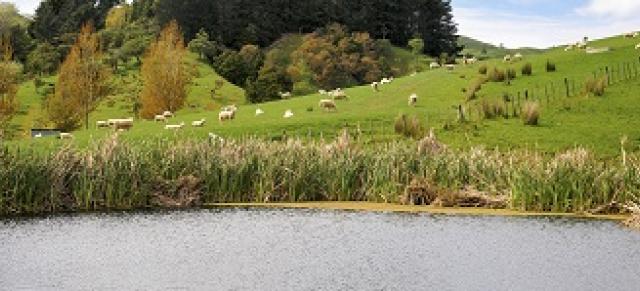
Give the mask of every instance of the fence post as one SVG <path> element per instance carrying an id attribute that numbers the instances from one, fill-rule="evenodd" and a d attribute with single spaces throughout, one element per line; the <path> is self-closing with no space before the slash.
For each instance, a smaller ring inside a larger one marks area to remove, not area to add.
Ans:
<path id="1" fill-rule="evenodd" d="M 566 96 L 567 98 L 570 97 L 569 84 L 568 78 L 565 77 L 564 80 L 564 82 L 566 90 Z"/>
<path id="2" fill-rule="evenodd" d="M 608 85 L 611 85 L 611 77 L 609 72 L 609 68 L 607 65 L 605 68 L 605 71 L 607 78 Z"/>
<path id="3" fill-rule="evenodd" d="M 572 85 L 572 96 L 575 96 L 576 95 L 575 88 L 575 80 L 572 79 L 571 81 Z"/>

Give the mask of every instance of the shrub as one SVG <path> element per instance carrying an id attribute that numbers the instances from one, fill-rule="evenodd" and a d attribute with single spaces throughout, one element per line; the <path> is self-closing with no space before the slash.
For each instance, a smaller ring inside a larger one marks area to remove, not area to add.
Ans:
<path id="1" fill-rule="evenodd" d="M 497 68 L 494 68 L 488 72 L 488 79 L 493 82 L 504 82 L 506 79 L 506 75 L 504 71 Z"/>
<path id="2" fill-rule="evenodd" d="M 479 78 L 472 81 L 468 89 L 462 89 L 465 94 L 466 100 L 469 101 L 473 100 L 477 98 L 477 93 L 482 89 L 482 85 L 487 81 L 483 78 Z"/>
<path id="3" fill-rule="evenodd" d="M 516 74 L 516 70 L 512 68 L 508 68 L 506 71 L 507 76 L 509 80 L 511 80 L 515 79 L 517 75 Z"/>
<path id="4" fill-rule="evenodd" d="M 531 63 L 528 63 L 524 64 L 521 71 L 523 76 L 531 76 L 532 74 L 532 65 Z"/>
<path id="5" fill-rule="evenodd" d="M 603 96 L 608 83 L 607 76 L 602 76 L 604 77 L 596 78 L 588 78 L 585 83 L 585 93 L 588 94 L 592 94 L 595 96 Z"/>
<path id="6" fill-rule="evenodd" d="M 501 116 L 504 116 L 506 112 L 504 105 L 497 101 L 493 101 L 483 100 L 480 104 L 480 112 L 482 116 L 486 119 L 494 119 Z"/>
<path id="7" fill-rule="evenodd" d="M 488 70 L 487 65 L 484 64 L 479 67 L 478 72 L 482 75 L 486 75 Z"/>
<path id="8" fill-rule="evenodd" d="M 420 138 L 424 135 L 425 131 L 424 127 L 418 118 L 414 116 L 410 117 L 404 114 L 400 114 L 396 119 L 394 125 L 394 129 L 397 134 L 401 134 L 407 137 L 416 138 Z"/>
<path id="9" fill-rule="evenodd" d="M 539 124 L 540 111 L 540 107 L 538 103 L 536 102 L 526 102 L 523 107 L 522 113 L 522 117 L 525 125 L 535 126 Z"/>
<path id="10" fill-rule="evenodd" d="M 548 60 L 547 59 L 546 66 L 546 71 L 549 72 L 555 72 L 556 70 L 556 65 Z"/>

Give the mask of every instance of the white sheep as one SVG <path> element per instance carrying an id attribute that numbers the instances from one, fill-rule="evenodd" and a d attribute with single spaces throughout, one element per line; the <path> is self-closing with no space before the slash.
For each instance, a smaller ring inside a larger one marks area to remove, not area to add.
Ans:
<path id="1" fill-rule="evenodd" d="M 283 118 L 288 119 L 293 117 L 294 115 L 292 111 L 293 110 L 288 110 L 284 113 Z"/>
<path id="2" fill-rule="evenodd" d="M 235 111 L 228 111 L 224 110 L 226 111 L 221 111 L 218 116 L 219 121 L 222 122 L 226 120 L 231 120 L 235 119 Z"/>
<path id="3" fill-rule="evenodd" d="M 455 69 L 455 65 L 453 64 L 449 64 L 445 65 L 446 69 L 449 70 L 453 70 Z"/>
<path id="4" fill-rule="evenodd" d="M 512 60 L 512 56 L 509 54 L 505 56 L 504 55 L 503 62 L 510 62 Z"/>
<path id="5" fill-rule="evenodd" d="M 70 133 L 60 133 L 59 138 L 62 139 L 72 139 L 75 137 Z"/>
<path id="6" fill-rule="evenodd" d="M 165 129 L 168 130 L 178 130 L 182 129 L 185 125 L 185 123 L 183 122 L 177 125 L 165 125 Z"/>
<path id="7" fill-rule="evenodd" d="M 441 65 L 439 63 L 435 62 L 431 62 L 430 65 L 430 69 L 437 69 L 441 67 Z"/>
<path id="8" fill-rule="evenodd" d="M 521 53 L 517 53 L 513 56 L 513 60 L 515 61 L 519 61 L 523 59 L 523 55 Z"/>
<path id="9" fill-rule="evenodd" d="M 640 48 L 640 43 L 636 45 L 635 48 L 637 50 L 639 50 Z"/>
<path id="10" fill-rule="evenodd" d="M 100 128 L 105 128 L 109 126 L 107 121 L 97 121 L 96 124 L 97 127 Z"/>
<path id="11" fill-rule="evenodd" d="M 154 122 L 167 122 L 167 117 L 164 116 L 166 115 L 155 115 L 154 120 Z"/>
<path id="12" fill-rule="evenodd" d="M 258 108 L 257 110 L 256 108 L 255 116 L 259 116 L 264 114 L 265 113 L 262 109 Z"/>
<path id="13" fill-rule="evenodd" d="M 233 105 L 229 105 L 222 108 L 222 111 L 224 111 L 237 112 L 238 111 L 238 107 L 234 104 Z"/>
<path id="14" fill-rule="evenodd" d="M 418 101 L 418 95 L 414 93 L 415 94 L 410 95 L 408 104 L 410 105 L 408 106 L 416 106 Z"/>
<path id="15" fill-rule="evenodd" d="M 192 124 L 193 127 L 203 127 L 205 125 L 206 121 L 206 119 L 204 118 L 198 121 L 193 121 Z"/>
<path id="16" fill-rule="evenodd" d="M 379 83 L 382 85 L 388 84 L 392 83 L 392 79 L 387 78 L 383 78 Z"/>
<path id="17" fill-rule="evenodd" d="M 371 85 L 372 89 L 376 92 L 380 91 L 379 90 L 380 83 L 376 82 L 373 82 Z"/>
<path id="18" fill-rule="evenodd" d="M 38 133 L 34 135 L 34 138 L 39 139 L 37 138 L 42 138 L 43 137 L 42 133 Z"/>
<path id="19" fill-rule="evenodd" d="M 323 89 L 319 90 L 318 89 L 318 93 L 321 95 L 328 95 L 328 92 L 325 90 L 321 90 Z"/>
<path id="20" fill-rule="evenodd" d="M 565 47 L 564 51 L 567 52 L 572 50 L 576 47 L 572 44 L 570 45 L 569 45 L 566 47 Z"/>
<path id="21" fill-rule="evenodd" d="M 468 58 L 464 57 L 463 60 L 463 64 L 467 65 L 471 65 L 477 63 L 478 59 L 476 57 Z"/>
<path id="22" fill-rule="evenodd" d="M 174 117 L 174 114 L 170 111 L 165 111 L 162 115 L 166 118 L 170 118 Z"/>
<path id="23" fill-rule="evenodd" d="M 328 99 L 327 99 L 320 100 L 319 105 L 319 107 L 320 107 L 328 111 L 337 109 L 337 105 L 336 105 L 335 101 Z"/>
<path id="24" fill-rule="evenodd" d="M 410 76 L 413 77 L 417 76 L 417 72 L 413 72 L 413 74 L 412 72 Z"/>
<path id="25" fill-rule="evenodd" d="M 344 91 L 343 92 L 341 88 L 337 88 L 329 94 L 329 95 L 333 97 L 334 100 L 344 100 L 348 99 L 348 97 Z"/>
<path id="26" fill-rule="evenodd" d="M 290 99 L 292 96 L 293 95 L 289 92 L 279 92 L 280 97 L 283 99 Z"/>

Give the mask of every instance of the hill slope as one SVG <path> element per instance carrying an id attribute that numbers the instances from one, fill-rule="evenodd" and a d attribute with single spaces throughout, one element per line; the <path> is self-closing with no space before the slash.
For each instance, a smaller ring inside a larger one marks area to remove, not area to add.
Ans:
<path id="1" fill-rule="evenodd" d="M 124 134 L 123 139 L 146 140 L 157 138 L 189 138 L 206 139 L 209 131 L 224 136 L 237 136 L 255 135 L 279 139 L 284 132 L 289 136 L 303 136 L 332 138 L 345 126 L 362 131 L 364 140 L 376 141 L 398 139 L 393 130 L 393 120 L 400 114 L 416 115 L 429 127 L 435 128 L 438 136 L 446 143 L 456 148 L 483 145 L 490 147 L 536 149 L 548 152 L 555 152 L 580 145 L 590 148 L 603 155 L 618 154 L 622 135 L 629 138 L 628 150 L 637 150 L 640 143 L 640 119 L 634 118 L 640 111 L 640 103 L 636 100 L 640 90 L 635 74 L 639 66 L 634 48 L 637 41 L 616 37 L 590 43 L 594 47 L 611 47 L 611 52 L 590 55 L 582 51 L 565 52 L 561 49 L 553 49 L 541 54 L 525 55 L 525 61 L 505 65 L 501 59 L 494 59 L 471 66 L 459 66 L 453 71 L 438 69 L 399 79 L 381 88 L 381 92 L 375 92 L 368 86 L 346 89 L 350 101 L 338 101 L 338 112 L 330 113 L 318 109 L 319 100 L 327 97 L 316 94 L 265 104 L 240 106 L 236 120 L 224 123 L 217 122 L 217 108 L 191 107 L 180 111 L 171 122 L 175 124 L 207 118 L 209 122 L 203 129 L 189 127 L 179 132 L 170 132 L 163 129 L 163 125 L 148 121 L 138 121 L 132 131 Z M 525 126 L 519 118 L 487 120 L 480 117 L 479 110 L 484 101 L 501 100 L 506 92 L 515 100 L 519 92 L 524 103 L 525 91 L 543 107 L 540 126 Z M 515 68 L 519 76 L 508 85 L 504 83 L 486 83 L 480 92 L 478 100 L 467 103 L 460 88 L 466 88 L 478 75 L 480 65 Z M 582 81 L 606 66 L 615 74 L 616 82 L 603 97 L 582 97 Z M 201 63 L 198 67 L 207 72 L 191 86 L 190 103 L 205 104 L 211 101 L 208 92 L 216 75 Z M 115 106 L 109 109 L 102 107 L 92 115 L 92 121 L 130 115 L 127 111 Z M 76 142 L 82 145 L 96 138 L 110 134 L 109 130 L 90 129 L 76 132 Z M 456 109 L 460 105 L 464 105 L 470 122 L 458 124 Z M 533 64 L 533 76 L 520 77 L 519 69 L 526 62 Z M 238 100 L 241 90 L 225 85 L 229 98 L 226 103 Z M 408 107 L 406 98 L 415 92 L 419 97 L 418 107 Z M 627 75 L 632 75 L 635 79 L 617 82 L 622 77 L 621 63 L 628 63 Z M 548 59 L 556 64 L 557 71 L 549 74 L 543 70 Z M 573 97 L 563 97 L 564 78 L 567 78 Z M 293 110 L 294 118 L 283 119 L 285 110 Z M 37 140 L 36 144 L 59 144 L 54 140 Z M 265 111 L 264 115 L 254 116 L 257 108 Z M 547 104 L 546 95 L 552 96 Z M 543 93 L 546 86 L 547 94 Z"/>
<path id="2" fill-rule="evenodd" d="M 540 49 L 531 48 L 527 48 L 511 49 L 503 48 L 468 37 L 464 36 L 460 36 L 458 40 L 458 44 L 464 47 L 462 53 L 477 56 L 481 56 L 491 58 L 500 58 L 515 51 L 528 55 L 541 53 L 545 51 Z"/>

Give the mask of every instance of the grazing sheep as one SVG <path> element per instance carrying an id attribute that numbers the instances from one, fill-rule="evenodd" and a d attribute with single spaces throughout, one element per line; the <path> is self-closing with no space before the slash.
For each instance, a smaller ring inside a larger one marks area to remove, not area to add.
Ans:
<path id="1" fill-rule="evenodd" d="M 348 97 L 344 91 L 343 92 L 341 88 L 338 88 L 328 94 L 333 97 L 334 100 L 347 100 L 348 98 Z"/>
<path id="2" fill-rule="evenodd" d="M 511 62 L 512 58 L 513 57 L 509 54 L 505 56 L 504 55 L 503 62 Z"/>
<path id="3" fill-rule="evenodd" d="M 439 63 L 435 62 L 431 62 L 430 65 L 430 69 L 437 69 L 441 67 L 441 65 Z"/>
<path id="4" fill-rule="evenodd" d="M 133 117 L 131 117 L 127 119 L 111 119 L 107 120 L 107 124 L 110 126 L 115 128 L 116 129 L 121 128 L 125 128 L 129 129 L 129 128 L 133 127 L 134 120 Z"/>
<path id="5" fill-rule="evenodd" d="M 597 48 L 587 47 L 586 49 L 586 53 L 589 54 L 595 54 L 602 53 L 610 51 L 610 48 L 608 47 Z"/>
<path id="6" fill-rule="evenodd" d="M 319 105 L 319 107 L 320 107 L 328 111 L 332 111 L 331 110 L 335 111 L 337 108 L 335 101 L 328 99 L 327 99 L 320 100 Z"/>
<path id="7" fill-rule="evenodd" d="M 280 97 L 283 99 L 290 99 L 292 96 L 293 95 L 289 92 L 279 92 Z"/>
<path id="8" fill-rule="evenodd" d="M 108 122 L 106 121 L 97 121 L 96 124 L 97 127 L 100 128 L 104 128 L 109 127 Z"/>
<path id="9" fill-rule="evenodd" d="M 165 111 L 162 115 L 166 118 L 173 118 L 174 116 L 174 114 L 173 113 L 169 111 Z"/>
<path id="10" fill-rule="evenodd" d="M 371 85 L 372 89 L 376 92 L 379 92 L 379 89 L 380 83 L 377 82 L 373 82 Z"/>
<path id="11" fill-rule="evenodd" d="M 383 78 L 379 83 L 382 85 L 388 84 L 392 83 L 392 79 L 387 78 Z"/>
<path id="12" fill-rule="evenodd" d="M 181 124 L 177 125 L 165 125 L 165 129 L 168 130 L 178 130 L 182 129 L 185 125 L 185 124 L 183 121 Z"/>
<path id="13" fill-rule="evenodd" d="M 166 117 L 163 115 L 155 115 L 154 120 L 154 122 L 159 122 L 159 121 L 163 122 L 167 122 L 167 117 Z"/>
<path id="14" fill-rule="evenodd" d="M 639 50 L 640 48 L 640 43 L 636 45 L 635 48 L 637 50 Z"/>
<path id="15" fill-rule="evenodd" d="M 455 69 L 455 65 L 453 64 L 449 64 L 445 65 L 446 69 L 449 70 L 453 70 Z"/>
<path id="16" fill-rule="evenodd" d="M 514 61 L 519 61 L 523 59 L 523 55 L 520 53 L 518 53 L 514 55 L 513 58 Z"/>
<path id="17" fill-rule="evenodd" d="M 222 111 L 228 111 L 237 112 L 238 110 L 237 106 L 234 103 L 233 105 L 229 105 L 222 108 Z"/>
<path id="18" fill-rule="evenodd" d="M 70 133 L 60 133 L 59 138 L 62 139 L 72 139 L 75 137 Z"/>
<path id="19" fill-rule="evenodd" d="M 226 120 L 231 120 L 235 119 L 235 111 L 226 111 L 226 110 L 220 112 L 218 118 L 220 122 L 222 122 Z"/>
<path id="20" fill-rule="evenodd" d="M 114 129 L 121 132 L 126 130 L 130 130 L 133 126 L 133 122 L 119 122 L 114 125 Z"/>
<path id="21" fill-rule="evenodd" d="M 328 95 L 328 92 L 325 90 L 321 90 L 323 89 L 319 90 L 318 89 L 318 93 L 321 95 Z"/>
<path id="22" fill-rule="evenodd" d="M 410 73 L 412 74 L 409 76 L 414 77 L 417 75 L 417 72 L 412 72 L 414 73 Z"/>
<path id="23" fill-rule="evenodd" d="M 256 108 L 255 116 L 259 116 L 264 114 L 265 113 L 262 109 L 258 108 L 257 110 Z"/>
<path id="24" fill-rule="evenodd" d="M 42 133 L 39 133 L 35 135 L 34 134 L 34 138 L 39 139 L 37 138 L 42 138 L 43 137 Z"/>
<path id="25" fill-rule="evenodd" d="M 572 44 L 570 45 L 569 45 L 566 47 L 565 47 L 564 51 L 567 52 L 572 50 L 576 47 Z"/>
<path id="26" fill-rule="evenodd" d="M 205 125 L 206 121 L 206 119 L 204 118 L 198 121 L 193 121 L 192 124 L 193 127 L 203 127 Z"/>
<path id="27" fill-rule="evenodd" d="M 468 65 L 472 65 L 478 62 L 478 59 L 476 57 L 468 58 L 464 57 L 463 60 L 463 64 Z"/>
<path id="28" fill-rule="evenodd" d="M 293 117 L 294 115 L 292 111 L 293 110 L 288 110 L 284 113 L 283 118 L 288 119 Z"/>
<path id="29" fill-rule="evenodd" d="M 412 94 L 409 98 L 409 106 L 416 106 L 418 101 L 418 97 L 416 93 Z"/>

